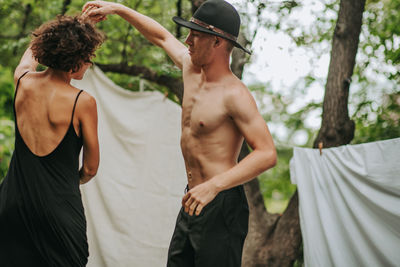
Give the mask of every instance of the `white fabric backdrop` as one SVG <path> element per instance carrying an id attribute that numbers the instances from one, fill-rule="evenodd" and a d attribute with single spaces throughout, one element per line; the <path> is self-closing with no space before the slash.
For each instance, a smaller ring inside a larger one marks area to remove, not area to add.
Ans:
<path id="1" fill-rule="evenodd" d="M 99 68 L 95 67 L 88 70 L 82 81 L 73 81 L 74 86 L 86 90 L 96 98 L 99 118 L 100 166 L 96 177 L 81 188 L 88 228 L 89 250 L 90 254 L 88 267 L 156 267 L 165 266 L 168 246 L 174 227 L 186 183 L 183 159 L 180 150 L 180 124 L 181 108 L 158 92 L 130 92 L 119 87 L 106 77 Z"/>
<path id="2" fill-rule="evenodd" d="M 294 154 L 290 164 L 292 181 L 298 186 L 299 200 L 300 221 L 304 245 L 304 254 L 305 266 L 312 267 L 327 267 L 331 266 L 344 267 L 368 266 L 377 267 L 400 266 L 400 138 L 357 145 L 350 145 L 327 149 L 323 150 L 322 157 L 317 149 L 294 148 Z"/>

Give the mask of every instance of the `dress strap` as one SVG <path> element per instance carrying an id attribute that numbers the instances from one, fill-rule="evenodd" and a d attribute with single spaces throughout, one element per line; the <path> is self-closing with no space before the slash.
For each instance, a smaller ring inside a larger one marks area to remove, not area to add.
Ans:
<path id="1" fill-rule="evenodd" d="M 16 87 L 16 92 L 18 90 L 19 82 L 20 84 L 20 79 L 26 75 L 29 71 L 27 71 L 21 75 L 18 79 Z"/>
<path id="2" fill-rule="evenodd" d="M 75 100 L 72 112 L 71 120 L 71 124 L 73 124 L 73 122 L 74 114 L 77 102 L 78 99 L 80 95 L 83 91 L 84 90 L 80 90 L 75 99 Z"/>
<path id="3" fill-rule="evenodd" d="M 14 95 L 13 105 L 14 117 L 15 118 L 16 118 L 16 114 L 15 105 L 17 93 L 21 78 L 25 76 L 29 71 L 27 71 L 21 75 L 18 79 Z"/>

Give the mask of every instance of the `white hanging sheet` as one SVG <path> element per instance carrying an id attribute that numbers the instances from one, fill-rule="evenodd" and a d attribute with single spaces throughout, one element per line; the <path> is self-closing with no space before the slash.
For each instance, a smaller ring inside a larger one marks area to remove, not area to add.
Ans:
<path id="1" fill-rule="evenodd" d="M 99 171 L 94 179 L 81 187 L 87 221 L 89 249 L 90 253 L 88 267 L 155 267 L 166 266 L 167 252 L 186 183 L 184 164 L 180 149 L 180 128 L 181 108 L 158 92 L 133 92 L 122 89 L 109 80 L 98 67 L 90 68 L 81 81 L 73 81 L 74 86 L 88 91 L 97 101 L 99 127 L 99 139 L 101 155 Z"/>
<path id="2" fill-rule="evenodd" d="M 349 145 L 333 148 L 323 149 L 321 156 L 318 149 L 294 148 L 294 154 L 290 164 L 291 182 L 298 185 L 299 201 L 300 222 L 304 245 L 304 259 L 306 267 L 353 267 L 360 266 L 383 267 L 400 266 L 400 138 L 357 145 Z"/>

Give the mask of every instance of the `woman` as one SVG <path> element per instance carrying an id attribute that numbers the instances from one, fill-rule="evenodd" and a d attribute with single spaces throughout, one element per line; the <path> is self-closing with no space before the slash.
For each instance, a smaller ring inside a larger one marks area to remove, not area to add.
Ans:
<path id="1" fill-rule="evenodd" d="M 99 149 L 97 133 L 97 113 L 95 99 L 87 93 L 70 85 L 71 79 L 81 79 L 89 66 L 95 51 L 104 40 L 104 36 L 89 22 L 80 17 L 60 16 L 56 19 L 44 24 L 34 31 L 30 46 L 25 52 L 15 71 L 15 79 L 16 87 L 14 101 L 15 129 L 15 149 L 7 175 L 0 187 L 0 266 L 42 266 L 85 266 L 88 258 L 88 247 L 86 233 L 86 222 L 78 184 L 86 183 L 96 174 L 99 162 Z M 35 72 L 38 63 L 48 67 L 45 71 Z M 83 144 L 82 166 L 79 171 L 79 155 Z"/>

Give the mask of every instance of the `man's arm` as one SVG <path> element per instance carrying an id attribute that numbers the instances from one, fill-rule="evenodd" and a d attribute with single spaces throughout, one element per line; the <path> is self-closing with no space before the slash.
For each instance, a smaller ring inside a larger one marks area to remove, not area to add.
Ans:
<path id="1" fill-rule="evenodd" d="M 252 179 L 267 170 L 275 166 L 277 159 L 275 146 L 267 125 L 257 108 L 255 101 L 248 89 L 241 83 L 242 88 L 235 90 L 226 98 L 225 105 L 229 114 L 244 137 L 248 145 L 252 148 L 252 152 L 238 163 L 236 166 L 220 177 L 216 177 L 215 182 L 219 192 L 246 182 Z"/>
<path id="2" fill-rule="evenodd" d="M 187 53 L 187 48 L 160 24 L 151 18 L 144 15 L 121 4 L 103 1 L 90 1 L 84 5 L 83 10 L 85 12 L 87 8 L 92 6 L 97 7 L 88 12 L 88 16 L 105 16 L 109 14 L 117 14 L 127 21 L 132 25 L 152 43 L 164 49 L 169 56 L 180 69 L 182 70 L 183 58 Z"/>
<path id="3" fill-rule="evenodd" d="M 184 197 L 182 201 L 186 211 L 191 215 L 195 214 L 199 215 L 201 211 L 209 202 L 213 200 L 218 193 L 222 191 L 242 184 L 252 179 L 266 170 L 275 166 L 277 158 L 275 148 L 272 137 L 264 120 L 258 111 L 255 101 L 245 86 L 241 84 L 242 88 L 235 88 L 226 99 L 225 104 L 229 114 L 249 145 L 253 149 L 252 152 L 232 168 L 191 189 Z"/>
<path id="4" fill-rule="evenodd" d="M 19 63 L 14 72 L 14 78 L 15 84 L 19 78 L 24 73 L 27 71 L 36 71 L 36 69 L 38 65 L 38 63 L 33 56 L 32 53 L 32 52 L 30 45 L 24 53 Z"/>

